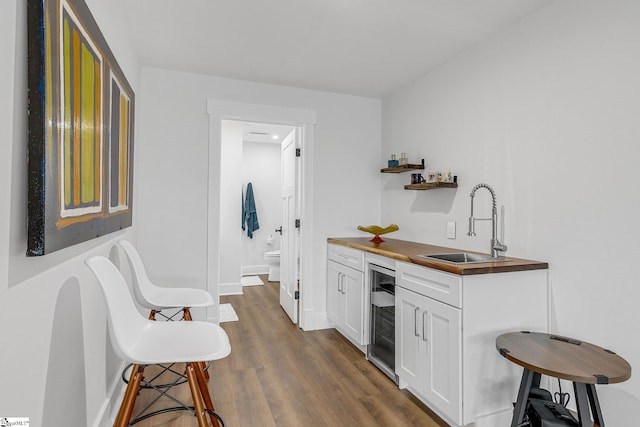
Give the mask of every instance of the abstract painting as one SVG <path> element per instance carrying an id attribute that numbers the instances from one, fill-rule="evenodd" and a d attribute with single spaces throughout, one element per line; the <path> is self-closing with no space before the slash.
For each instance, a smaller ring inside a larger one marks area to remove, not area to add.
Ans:
<path id="1" fill-rule="evenodd" d="M 132 198 L 134 94 L 87 6 L 83 0 L 28 0 L 28 194 L 28 219 L 27 256 L 39 256 L 131 226 L 132 210 Z"/>

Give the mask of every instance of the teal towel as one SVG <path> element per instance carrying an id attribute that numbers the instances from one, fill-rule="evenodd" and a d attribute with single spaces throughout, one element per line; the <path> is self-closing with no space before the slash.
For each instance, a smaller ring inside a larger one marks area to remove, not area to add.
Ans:
<path id="1" fill-rule="evenodd" d="M 243 231 L 246 222 L 247 234 L 249 238 L 253 238 L 253 232 L 259 229 L 259 225 L 257 213 L 255 204 L 253 188 L 252 183 L 248 183 L 246 193 L 243 209 L 244 214 L 243 217 L 244 218 L 243 225 Z"/>

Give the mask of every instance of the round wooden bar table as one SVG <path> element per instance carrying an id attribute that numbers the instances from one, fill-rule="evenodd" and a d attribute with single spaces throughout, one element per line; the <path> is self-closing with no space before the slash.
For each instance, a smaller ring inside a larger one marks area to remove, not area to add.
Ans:
<path id="1" fill-rule="evenodd" d="M 605 426 L 596 391 L 595 384 L 609 384 L 623 382 L 631 377 L 631 367 L 627 361 L 613 352 L 589 343 L 561 336 L 534 332 L 522 331 L 502 334 L 496 338 L 496 348 L 503 357 L 524 368 L 523 374 L 513 415 L 511 427 L 516 427 L 523 422 L 528 397 L 531 387 L 539 387 L 541 374 L 573 382 L 579 425 L 583 427 L 592 427 L 594 422 L 600 427 Z M 592 423 L 589 409 L 593 417 Z"/>

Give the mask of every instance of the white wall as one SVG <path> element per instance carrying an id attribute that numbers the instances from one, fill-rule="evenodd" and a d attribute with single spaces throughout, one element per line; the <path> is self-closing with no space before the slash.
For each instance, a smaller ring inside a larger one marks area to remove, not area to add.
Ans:
<path id="1" fill-rule="evenodd" d="M 242 185 L 242 146 L 243 126 L 241 122 L 233 121 L 222 121 L 222 130 L 220 173 L 223 184 L 220 189 L 220 254 L 220 276 L 221 286 L 235 285 L 240 289 L 241 259 L 241 206 L 240 202 Z"/>
<path id="2" fill-rule="evenodd" d="M 243 176 L 242 183 L 245 190 L 248 182 L 252 183 L 260 227 L 254 234 L 252 239 L 248 237 L 246 231 L 242 233 L 241 241 L 242 249 L 241 264 L 243 268 L 254 266 L 265 266 L 264 253 L 268 251 L 280 249 L 280 234 L 273 231 L 282 224 L 281 211 L 281 186 L 280 182 L 281 166 L 281 144 L 253 142 L 244 141 L 242 148 L 242 172 Z M 268 246 L 266 242 L 268 236 L 273 236 L 273 244 Z"/>
<path id="3" fill-rule="evenodd" d="M 380 100 L 220 78 L 216 77 L 143 67 L 141 74 L 142 102 L 138 124 L 139 192 L 137 196 L 139 215 L 145 220 L 137 225 L 140 246 L 149 264 L 149 268 L 160 276 L 186 274 L 197 280 L 206 280 L 207 178 L 209 124 L 206 108 L 207 99 L 213 99 L 315 111 L 317 119 L 312 157 L 312 189 L 306 197 L 312 197 L 314 222 L 305 226 L 313 238 L 313 253 L 306 254 L 315 283 L 303 284 L 312 295 L 311 317 L 325 318 L 326 238 L 330 236 L 362 235 L 356 230 L 357 224 L 378 224 L 380 212 Z M 358 204 L 353 203 L 354 195 L 358 195 Z M 222 181 L 222 186 L 235 184 Z M 162 239 L 156 237 L 160 230 Z"/>
<path id="4" fill-rule="evenodd" d="M 74 246 L 42 257 L 26 258 L 26 143 L 27 139 L 26 74 L 26 2 L 21 0 L 0 1 L 0 51 L 5 59 L 0 65 L 0 169 L 0 293 L 0 341 L 4 344 L 0 356 L 0 415 L 29 417 L 32 426 L 51 425 L 94 425 L 108 409 L 108 400 L 114 381 L 118 381 L 120 361 L 113 353 L 107 336 L 105 308 L 97 286 L 83 262 L 86 257 L 97 254 L 109 255 L 115 239 L 124 236 L 135 239 L 133 228 Z M 86 1 L 125 74 L 136 92 L 138 80 L 138 64 L 129 43 L 126 31 L 121 24 L 123 16 L 120 2 L 101 0 Z"/>
<path id="5" fill-rule="evenodd" d="M 459 176 L 459 189 L 417 192 L 401 190 L 408 176 L 385 176 L 383 183 L 382 223 L 397 223 L 401 230 L 394 236 L 446 246 L 489 252 L 490 223 L 478 223 L 476 238 L 466 237 L 470 189 L 482 181 L 494 187 L 500 204 L 506 207 L 506 233 L 507 255 L 549 261 L 553 300 L 552 330 L 610 348 L 635 366 L 640 358 L 640 342 L 635 333 L 640 327 L 640 289 L 634 268 L 639 253 L 640 183 L 637 164 L 640 154 L 640 78 L 640 2 L 633 0 L 597 1 L 558 1 L 490 41 L 460 56 L 383 101 L 383 154 L 404 151 L 412 158 L 426 157 L 427 169 L 451 169 Z M 640 402 L 640 380 L 637 376 L 620 385 L 598 386 L 607 425 L 626 426 L 638 424 L 633 410 Z M 476 217 L 489 213 L 488 193 L 481 189 L 476 196 Z M 456 241 L 445 239 L 445 221 L 456 220 L 459 232 Z"/>

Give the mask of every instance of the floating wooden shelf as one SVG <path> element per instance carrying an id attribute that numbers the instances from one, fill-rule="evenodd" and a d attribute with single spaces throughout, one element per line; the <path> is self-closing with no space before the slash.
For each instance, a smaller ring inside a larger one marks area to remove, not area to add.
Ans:
<path id="1" fill-rule="evenodd" d="M 424 159 L 422 159 L 420 164 L 410 164 L 394 167 L 389 167 L 381 169 L 381 173 L 401 173 L 410 171 L 415 170 L 423 170 L 425 167 L 424 163 Z"/>
<path id="2" fill-rule="evenodd" d="M 414 184 L 404 185 L 405 190 L 428 190 L 440 188 L 457 188 L 459 183 L 451 182 L 428 182 L 426 183 Z"/>

